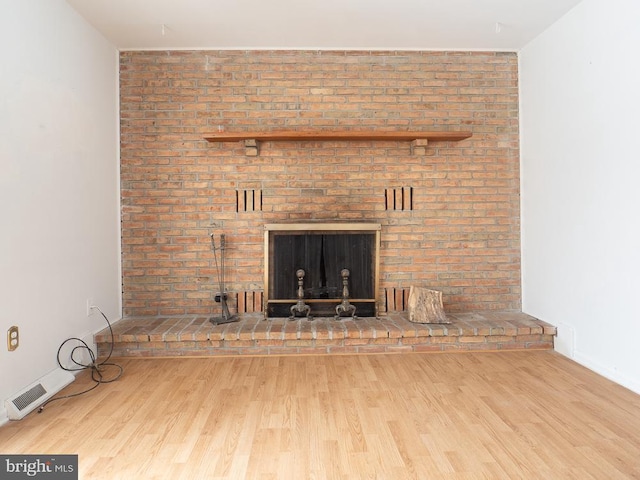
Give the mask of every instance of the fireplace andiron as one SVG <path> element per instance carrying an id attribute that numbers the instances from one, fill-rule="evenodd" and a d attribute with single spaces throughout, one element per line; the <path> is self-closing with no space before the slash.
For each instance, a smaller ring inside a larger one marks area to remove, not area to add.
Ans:
<path id="1" fill-rule="evenodd" d="M 211 239 L 214 258 L 214 261 L 218 275 L 220 293 L 215 295 L 215 300 L 220 302 L 222 311 L 220 317 L 212 317 L 208 320 L 215 325 L 229 323 L 239 320 L 238 319 L 237 315 L 232 315 L 229 310 L 227 303 L 227 296 L 225 284 L 225 255 L 226 243 L 224 234 L 220 234 L 220 246 L 216 248 L 214 234 L 211 234 Z M 218 263 L 216 251 L 220 249 L 220 266 Z"/>
<path id="2" fill-rule="evenodd" d="M 298 299 L 296 304 L 291 306 L 290 310 L 291 312 L 290 320 L 292 320 L 297 316 L 295 314 L 304 313 L 304 317 L 308 319 L 310 318 L 309 314 L 311 309 L 311 307 L 304 302 L 304 291 L 303 287 L 305 272 L 303 269 L 297 269 L 296 274 L 298 281 L 297 297 Z"/>
<path id="3" fill-rule="evenodd" d="M 349 302 L 349 290 L 348 286 L 350 271 L 346 268 L 341 270 L 342 281 L 343 285 L 342 294 L 342 302 L 336 306 L 336 312 L 335 319 L 337 320 L 341 317 L 341 313 L 345 312 L 350 313 L 351 319 L 356 319 L 355 313 L 356 309 L 354 305 Z"/>

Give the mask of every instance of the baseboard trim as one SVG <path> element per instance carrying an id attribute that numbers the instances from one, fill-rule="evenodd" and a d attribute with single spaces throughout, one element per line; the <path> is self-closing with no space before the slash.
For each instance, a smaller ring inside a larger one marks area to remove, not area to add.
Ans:
<path id="1" fill-rule="evenodd" d="M 621 373 L 592 360 L 590 357 L 578 351 L 574 351 L 573 360 L 592 371 L 632 391 L 637 394 L 640 394 L 640 383 L 636 380 L 632 379 Z"/>
<path id="2" fill-rule="evenodd" d="M 554 350 L 567 357 L 572 358 L 575 356 L 575 329 L 570 325 L 562 323 L 558 323 L 556 326 L 557 330 L 554 342 Z"/>
<path id="3" fill-rule="evenodd" d="M 8 413 L 4 407 L 1 407 L 0 410 L 0 427 L 4 425 L 9 422 Z"/>

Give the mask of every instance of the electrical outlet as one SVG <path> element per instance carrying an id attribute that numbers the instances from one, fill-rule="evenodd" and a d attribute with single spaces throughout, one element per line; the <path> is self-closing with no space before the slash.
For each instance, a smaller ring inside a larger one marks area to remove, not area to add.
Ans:
<path id="1" fill-rule="evenodd" d="M 93 298 L 89 297 L 91 298 L 87 298 L 86 303 L 86 313 L 87 317 L 91 316 L 93 312 L 94 305 L 93 300 Z"/>
<path id="2" fill-rule="evenodd" d="M 7 332 L 7 347 L 9 351 L 13 351 L 17 349 L 19 345 L 19 330 L 18 326 L 11 326 Z"/>

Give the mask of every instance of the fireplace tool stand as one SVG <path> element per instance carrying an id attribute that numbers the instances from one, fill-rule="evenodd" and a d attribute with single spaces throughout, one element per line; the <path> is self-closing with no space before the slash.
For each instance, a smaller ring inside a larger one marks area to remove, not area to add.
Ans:
<path id="1" fill-rule="evenodd" d="M 227 303 L 227 296 L 225 284 L 225 255 L 226 243 L 224 234 L 220 234 L 220 246 L 216 247 L 214 236 L 214 234 L 211 234 L 211 239 L 215 265 L 218 276 L 218 278 L 220 293 L 215 296 L 215 300 L 220 302 L 221 306 L 221 316 L 217 317 L 212 317 L 208 320 L 215 325 L 229 323 L 239 320 L 238 319 L 237 315 L 232 315 L 229 310 Z M 218 263 L 216 251 L 220 249 L 220 266 Z"/>
<path id="2" fill-rule="evenodd" d="M 310 319 L 310 313 L 311 307 L 304 302 L 304 291 L 303 287 L 305 272 L 303 269 L 297 269 L 296 274 L 298 281 L 297 297 L 298 299 L 296 304 L 291 306 L 290 310 L 291 314 L 289 318 L 292 320 L 296 317 L 296 314 L 304 313 L 304 318 Z"/>
<path id="3" fill-rule="evenodd" d="M 343 286 L 342 293 L 342 302 L 336 306 L 336 312 L 335 319 L 337 320 L 341 318 L 341 314 L 346 312 L 350 314 L 351 318 L 355 320 L 356 318 L 355 314 L 356 308 L 354 305 L 349 302 L 349 297 L 350 295 L 348 286 L 350 271 L 345 268 L 341 272 Z"/>

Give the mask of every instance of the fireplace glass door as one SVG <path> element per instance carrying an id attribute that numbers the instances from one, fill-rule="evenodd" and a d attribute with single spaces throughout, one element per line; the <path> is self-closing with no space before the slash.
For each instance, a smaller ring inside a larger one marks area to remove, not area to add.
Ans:
<path id="1" fill-rule="evenodd" d="M 300 283 L 298 272 L 303 271 L 302 285 L 304 301 L 311 306 L 311 313 L 316 316 L 333 315 L 336 307 L 343 299 L 345 281 L 348 287 L 349 301 L 355 305 L 357 316 L 376 316 L 376 307 L 379 228 L 379 224 L 282 224 L 268 226 L 265 236 L 265 266 L 267 270 L 265 278 L 265 310 L 267 317 L 289 316 L 290 308 L 298 300 Z M 345 269 L 348 273 L 345 279 Z"/>

